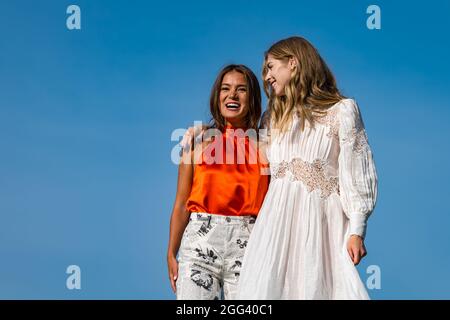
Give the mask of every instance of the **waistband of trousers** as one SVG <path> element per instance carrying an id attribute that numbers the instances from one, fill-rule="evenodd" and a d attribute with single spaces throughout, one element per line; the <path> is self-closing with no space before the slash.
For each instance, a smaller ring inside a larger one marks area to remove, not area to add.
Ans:
<path id="1" fill-rule="evenodd" d="M 230 223 L 228 224 L 246 222 L 250 224 L 255 223 L 257 217 L 250 215 L 236 216 L 232 216 L 219 214 L 200 212 L 191 212 L 189 220 L 192 221 L 204 221 L 216 223 Z"/>

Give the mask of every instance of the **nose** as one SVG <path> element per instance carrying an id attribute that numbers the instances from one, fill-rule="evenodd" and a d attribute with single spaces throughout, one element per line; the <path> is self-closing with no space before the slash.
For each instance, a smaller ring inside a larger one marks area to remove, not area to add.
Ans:
<path id="1" fill-rule="evenodd" d="M 264 79 L 267 83 L 271 77 L 272 77 L 270 73 L 270 70 L 266 75 L 265 79 Z"/>
<path id="2" fill-rule="evenodd" d="M 234 89 L 230 89 L 229 97 L 231 98 L 235 98 L 236 96 L 237 91 Z"/>

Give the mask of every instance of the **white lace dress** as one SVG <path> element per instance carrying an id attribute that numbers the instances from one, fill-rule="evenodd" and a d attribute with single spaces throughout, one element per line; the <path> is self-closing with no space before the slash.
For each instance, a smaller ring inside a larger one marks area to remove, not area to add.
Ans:
<path id="1" fill-rule="evenodd" d="M 305 130 L 301 133 L 299 117 L 295 115 L 290 129 L 284 136 L 272 140 L 267 150 L 267 156 L 270 162 L 272 178 L 266 196 L 249 240 L 242 266 L 239 283 L 238 299 L 369 299 L 368 293 L 347 251 L 347 240 L 351 234 L 365 236 L 366 222 L 375 205 L 377 192 L 377 177 L 372 155 L 358 107 L 353 99 L 344 99 L 330 108 L 326 116 L 317 120 L 314 129 L 305 124 Z"/>

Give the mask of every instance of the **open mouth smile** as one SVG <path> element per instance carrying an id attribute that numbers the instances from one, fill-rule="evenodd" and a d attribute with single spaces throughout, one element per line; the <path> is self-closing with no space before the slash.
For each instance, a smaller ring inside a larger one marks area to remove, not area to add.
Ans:
<path id="1" fill-rule="evenodd" d="M 232 103 L 226 103 L 225 105 L 228 110 L 231 110 L 236 111 L 240 108 L 240 104 L 235 102 L 230 102 Z"/>

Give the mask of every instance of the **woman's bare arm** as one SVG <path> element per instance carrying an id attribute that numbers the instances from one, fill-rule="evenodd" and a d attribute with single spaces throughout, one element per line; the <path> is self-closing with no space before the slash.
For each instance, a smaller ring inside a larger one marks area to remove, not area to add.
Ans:
<path id="1" fill-rule="evenodd" d="M 186 202 L 190 194 L 192 185 L 193 175 L 192 153 L 191 148 L 184 148 L 178 170 L 178 175 L 177 192 L 172 211 L 170 223 L 170 231 L 167 257 L 169 276 L 172 288 L 175 293 L 176 289 L 175 283 L 178 276 L 178 264 L 176 257 L 180 246 L 183 233 L 189 221 L 189 213 L 186 209 Z"/>

